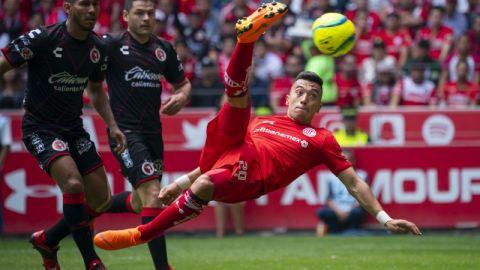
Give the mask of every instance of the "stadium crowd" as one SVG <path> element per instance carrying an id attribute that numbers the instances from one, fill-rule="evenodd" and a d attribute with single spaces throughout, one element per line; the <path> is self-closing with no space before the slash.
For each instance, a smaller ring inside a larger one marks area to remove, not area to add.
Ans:
<path id="1" fill-rule="evenodd" d="M 435 106 L 478 106 L 480 102 L 478 84 L 480 80 L 480 1 L 472 0 L 302 0 L 286 1 L 290 8 L 284 19 L 272 27 L 257 44 L 254 54 L 254 68 L 250 80 L 254 106 L 262 113 L 285 111 L 285 98 L 296 75 L 304 70 L 314 71 L 321 76 L 324 82 L 324 104 L 338 107 L 424 105 Z M 217 107 L 223 94 L 223 85 L 218 76 L 224 73 L 235 43 L 234 27 L 236 20 L 249 14 L 257 7 L 259 0 L 158 0 L 156 10 L 156 34 L 174 44 L 183 64 L 187 77 L 194 83 L 190 107 Z M 9 41 L 32 29 L 65 20 L 62 0 L 0 0 L 0 47 L 4 47 Z M 354 49 L 347 56 L 336 58 L 320 54 L 311 41 L 310 26 L 314 19 L 326 12 L 341 12 L 355 23 L 357 39 Z M 8 72 L 0 81 L 0 109 L 21 108 L 26 79 L 26 73 L 25 68 Z M 101 11 L 95 30 L 99 35 L 122 31 L 127 26 L 122 19 L 123 0 L 101 0 Z M 167 96 L 170 88 L 165 82 L 164 91 Z"/>

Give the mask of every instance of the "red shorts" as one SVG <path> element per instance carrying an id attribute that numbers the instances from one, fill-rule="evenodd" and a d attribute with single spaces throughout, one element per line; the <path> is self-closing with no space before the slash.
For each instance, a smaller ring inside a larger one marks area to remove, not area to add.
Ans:
<path id="1" fill-rule="evenodd" d="M 210 176 L 211 180 L 214 184 L 214 193 L 212 199 L 219 202 L 228 203 L 236 203 L 241 202 L 260 197 L 263 193 L 263 181 L 248 180 L 240 180 L 236 177 L 235 172 L 228 168 L 223 168 L 219 169 L 214 169 L 204 174 Z"/>
<path id="2" fill-rule="evenodd" d="M 226 102 L 215 118 L 208 123 L 207 130 L 207 135 L 205 145 L 200 157 L 199 165 L 201 172 L 206 172 L 212 169 L 214 165 L 222 155 L 227 152 L 227 151 L 244 143 L 250 119 L 250 113 L 251 109 L 249 105 L 247 108 L 238 108 L 232 107 Z"/>

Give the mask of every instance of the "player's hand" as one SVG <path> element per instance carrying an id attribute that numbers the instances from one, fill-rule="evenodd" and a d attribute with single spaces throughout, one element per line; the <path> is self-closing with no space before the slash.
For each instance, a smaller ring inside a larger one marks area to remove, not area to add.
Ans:
<path id="1" fill-rule="evenodd" d="M 162 203 L 164 205 L 169 205 L 174 201 L 175 201 L 177 197 L 181 194 L 182 190 L 175 182 L 173 182 L 166 186 L 161 189 L 159 193 L 158 198 Z"/>
<path id="2" fill-rule="evenodd" d="M 406 220 L 400 219 L 395 219 L 388 221 L 385 225 L 385 227 L 390 231 L 396 233 L 403 233 L 403 234 L 407 233 L 411 233 L 415 235 L 420 235 L 422 234 L 418 227 L 413 223 Z"/>
<path id="3" fill-rule="evenodd" d="M 187 102 L 188 100 L 187 96 L 183 93 L 181 92 L 175 94 L 171 96 L 164 102 L 163 101 L 162 107 L 160 111 L 163 114 L 170 115 L 174 115 L 178 113 L 184 106 Z"/>
<path id="4" fill-rule="evenodd" d="M 109 136 L 115 140 L 117 144 L 115 148 L 114 149 L 115 152 L 119 154 L 123 152 L 127 147 L 127 141 L 126 137 L 120 129 L 119 130 L 118 126 L 114 127 L 109 128 Z"/>

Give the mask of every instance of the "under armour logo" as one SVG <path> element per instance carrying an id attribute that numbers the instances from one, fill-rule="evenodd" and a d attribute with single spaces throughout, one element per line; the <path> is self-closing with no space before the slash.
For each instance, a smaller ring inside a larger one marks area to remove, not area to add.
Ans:
<path id="1" fill-rule="evenodd" d="M 11 211 L 21 214 L 26 214 L 27 210 L 27 198 L 43 198 L 56 197 L 56 209 L 58 213 L 62 213 L 62 194 L 60 190 L 54 185 L 34 185 L 26 186 L 26 173 L 24 169 L 20 169 L 7 174 L 5 177 L 5 182 L 8 187 L 12 190 L 12 193 L 7 196 L 5 200 L 5 208 Z"/>

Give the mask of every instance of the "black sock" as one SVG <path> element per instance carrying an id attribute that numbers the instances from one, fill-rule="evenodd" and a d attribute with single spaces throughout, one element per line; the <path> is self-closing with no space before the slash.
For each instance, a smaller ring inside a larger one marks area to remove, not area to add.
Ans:
<path id="1" fill-rule="evenodd" d="M 93 260 L 99 258 L 94 249 L 93 242 L 93 235 L 91 229 L 89 225 L 90 220 L 87 212 L 84 206 L 84 202 L 83 193 L 78 194 L 64 194 L 64 201 L 63 208 L 65 220 L 69 227 L 72 234 L 74 240 L 83 258 L 86 268 L 88 268 L 88 264 Z"/>
<path id="2" fill-rule="evenodd" d="M 112 197 L 112 203 L 110 207 L 105 211 L 108 213 L 125 213 L 134 212 L 131 207 L 130 200 L 131 193 L 130 191 L 126 191 L 121 193 L 117 194 Z"/>
<path id="3" fill-rule="evenodd" d="M 64 217 L 62 217 L 59 221 L 51 227 L 49 229 L 45 230 L 45 244 L 48 246 L 52 247 L 56 247 L 62 239 L 69 235 L 70 233 L 70 229 Z"/>
<path id="4" fill-rule="evenodd" d="M 167 251 L 165 237 L 163 234 L 148 242 L 149 250 L 156 270 L 168 270 L 169 265 L 168 264 Z M 146 224 L 154 219 L 156 215 L 154 216 L 143 216 L 144 212 L 149 210 L 144 208 L 142 212 L 142 224 Z"/>

